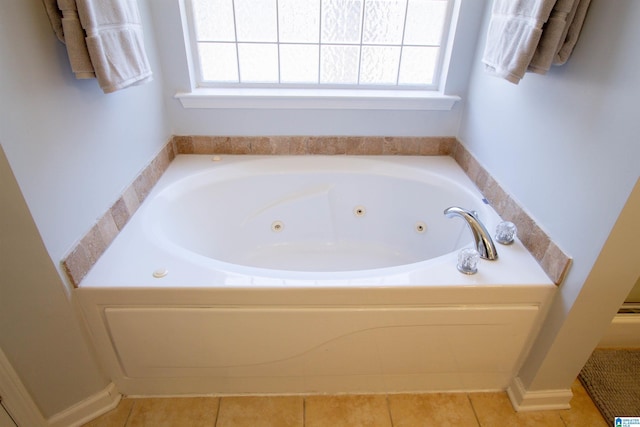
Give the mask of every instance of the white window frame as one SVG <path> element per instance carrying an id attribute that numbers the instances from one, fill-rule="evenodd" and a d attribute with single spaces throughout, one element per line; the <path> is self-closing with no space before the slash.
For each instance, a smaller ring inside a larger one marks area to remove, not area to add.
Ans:
<path id="1" fill-rule="evenodd" d="M 451 110 L 460 97 L 447 93 L 448 78 L 461 0 L 452 0 L 449 12 L 450 26 L 445 33 L 446 41 L 441 48 L 441 69 L 436 71 L 437 81 L 434 89 L 376 89 L 340 88 L 290 88 L 268 87 L 203 87 L 198 84 L 198 63 L 194 29 L 190 22 L 190 0 L 179 0 L 185 46 L 189 71 L 190 86 L 189 90 L 176 93 L 175 97 L 181 102 L 184 108 L 256 109 L 295 109 L 400 110 Z"/>

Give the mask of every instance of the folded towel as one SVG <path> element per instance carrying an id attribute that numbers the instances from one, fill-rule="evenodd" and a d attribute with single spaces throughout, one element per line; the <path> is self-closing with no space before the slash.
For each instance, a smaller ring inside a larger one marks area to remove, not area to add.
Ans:
<path id="1" fill-rule="evenodd" d="M 540 40 L 533 57 L 528 67 L 528 71 L 534 72 L 540 74 L 545 74 L 550 68 L 566 36 L 570 24 L 574 18 L 579 0 L 557 0 L 546 23 L 543 28 L 543 32 Z"/>
<path id="2" fill-rule="evenodd" d="M 549 70 L 552 64 L 559 65 L 566 62 L 576 43 L 584 21 L 590 0 L 495 0 L 493 6 L 483 59 L 487 71 L 516 84 L 523 78 L 526 71 L 544 74 Z"/>
<path id="3" fill-rule="evenodd" d="M 94 70 L 86 44 L 85 39 L 85 33 L 81 24 L 75 2 L 75 0 L 43 0 L 53 29 L 59 39 L 65 44 L 72 71 L 78 79 L 96 78 Z"/>
<path id="4" fill-rule="evenodd" d="M 64 39 L 72 66 L 77 78 L 96 77 L 100 86 L 106 94 L 120 89 L 150 81 L 152 74 L 145 51 L 141 21 L 136 0 L 57 0 L 58 8 L 63 12 L 61 21 Z M 54 29 L 59 18 L 52 6 L 52 0 L 43 0 Z"/>
<path id="5" fill-rule="evenodd" d="M 482 60 L 485 64 L 486 70 L 490 73 L 504 78 L 513 83 L 518 83 L 524 76 L 535 52 L 542 34 L 542 26 L 548 19 L 556 0 L 494 0 L 484 54 Z"/>
<path id="6" fill-rule="evenodd" d="M 573 18 L 567 30 L 566 36 L 553 62 L 554 65 L 563 65 L 569 58 L 577 42 L 583 26 L 591 0 L 577 0 L 578 4 Z"/>
<path id="7" fill-rule="evenodd" d="M 57 0 L 43 0 L 44 5 L 50 22 L 53 30 L 56 35 L 60 41 L 64 43 L 64 35 L 62 27 L 62 12 L 58 7 Z"/>

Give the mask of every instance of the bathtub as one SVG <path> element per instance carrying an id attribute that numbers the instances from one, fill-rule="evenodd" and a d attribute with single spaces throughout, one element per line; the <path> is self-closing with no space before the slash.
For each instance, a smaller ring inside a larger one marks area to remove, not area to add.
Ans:
<path id="1" fill-rule="evenodd" d="M 152 192 L 75 291 L 102 364 L 122 394 L 139 395 L 263 394 L 499 390 L 507 387 L 535 337 L 556 287 L 518 240 L 508 246 L 497 245 L 499 260 L 481 261 L 476 275 L 463 275 L 455 269 L 458 250 L 472 246 L 471 233 L 461 218 L 445 218 L 443 210 L 453 205 L 475 210 L 489 231 L 501 220 L 450 157 L 409 157 L 180 155 L 173 161 Z"/>

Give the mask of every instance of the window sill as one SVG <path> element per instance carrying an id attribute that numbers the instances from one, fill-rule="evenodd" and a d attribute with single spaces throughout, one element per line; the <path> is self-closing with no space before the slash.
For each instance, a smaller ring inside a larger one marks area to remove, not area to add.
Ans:
<path id="1" fill-rule="evenodd" d="M 354 90 L 338 89 L 260 89 L 238 88 L 221 89 L 207 88 L 199 88 L 189 92 L 179 92 L 174 96 L 181 101 L 184 108 L 254 109 L 320 109 L 353 110 L 451 110 L 460 97 L 432 91 Z"/>

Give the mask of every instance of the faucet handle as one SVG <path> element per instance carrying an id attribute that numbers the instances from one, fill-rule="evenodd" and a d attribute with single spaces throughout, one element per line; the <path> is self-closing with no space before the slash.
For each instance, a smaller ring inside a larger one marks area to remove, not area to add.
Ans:
<path id="1" fill-rule="evenodd" d="M 512 244 L 517 233 L 517 228 L 515 224 L 509 221 L 503 221 L 497 225 L 495 237 L 497 242 L 506 245 Z"/>

